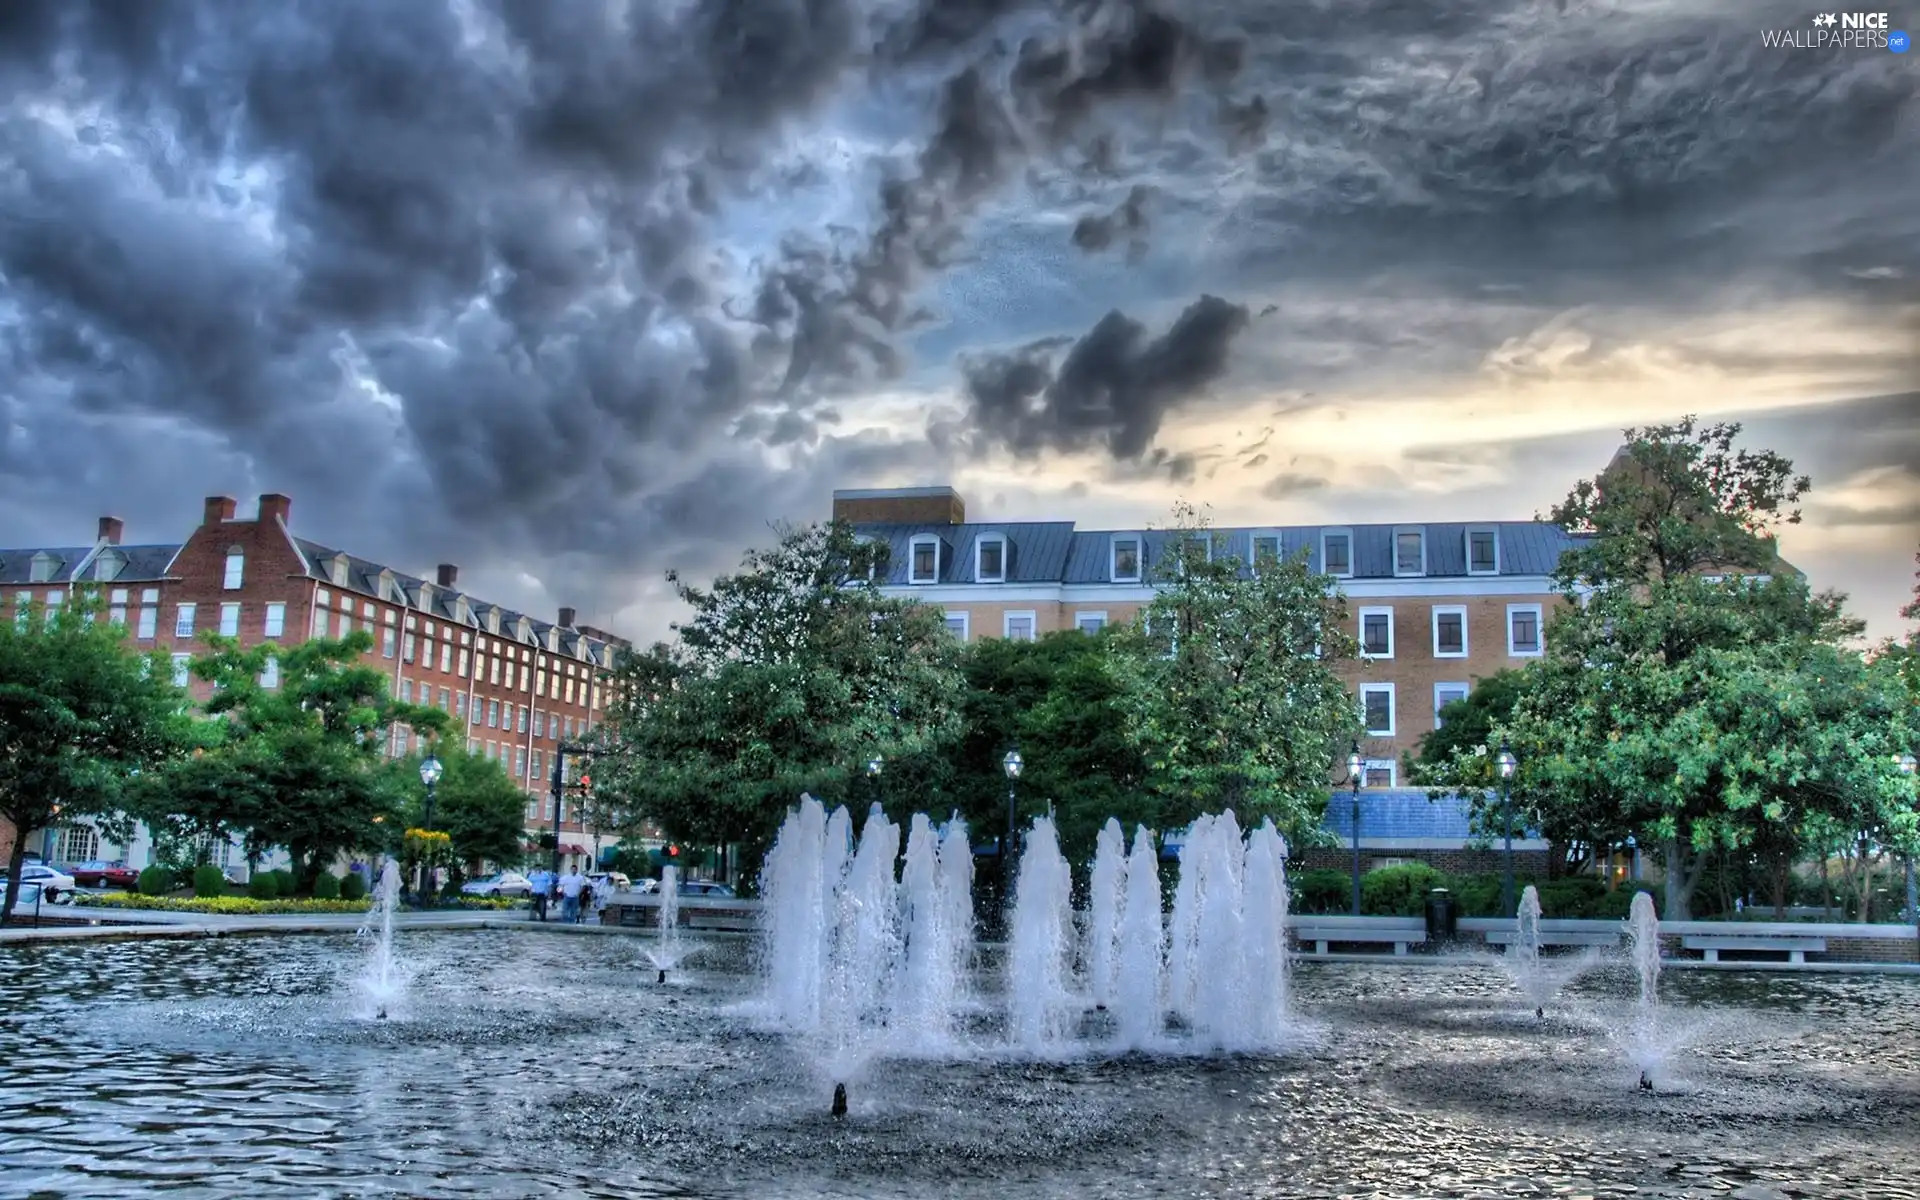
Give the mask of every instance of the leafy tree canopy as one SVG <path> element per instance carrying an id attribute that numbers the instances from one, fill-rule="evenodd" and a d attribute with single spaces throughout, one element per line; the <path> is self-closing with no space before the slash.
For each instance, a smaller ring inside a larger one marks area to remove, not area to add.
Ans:
<path id="1" fill-rule="evenodd" d="M 489 863 L 504 867 L 518 864 L 523 856 L 527 794 L 512 781 L 501 762 L 468 752 L 452 738 L 431 749 L 443 768 L 435 788 L 432 821 L 427 822 L 424 785 L 419 775 L 423 755 L 417 752 L 387 763 L 382 769 L 389 777 L 381 790 L 399 800 L 397 819 L 387 823 L 402 829 L 420 827 L 449 834 L 454 861 L 460 864 Z"/>
<path id="2" fill-rule="evenodd" d="M 126 644 L 124 626 L 100 619 L 98 596 L 81 591 L 63 608 L 23 607 L 0 616 L 0 814 L 12 827 L 14 837 L 4 898 L 0 900 L 0 922 L 10 914 L 18 892 L 28 833 L 62 819 L 84 816 L 110 824 L 121 808 L 128 782 L 190 746 L 194 732 L 184 691 L 174 686 L 166 656 L 137 654 Z"/>

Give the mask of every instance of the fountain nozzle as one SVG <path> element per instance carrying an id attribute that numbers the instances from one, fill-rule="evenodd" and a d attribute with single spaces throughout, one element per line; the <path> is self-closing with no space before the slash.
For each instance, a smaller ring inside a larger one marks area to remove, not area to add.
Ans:
<path id="1" fill-rule="evenodd" d="M 666 983 L 667 979 L 667 969 L 661 968 L 658 973 L 657 983 L 662 984 Z"/>
<path id="2" fill-rule="evenodd" d="M 389 1017 L 387 1011 L 384 1007 L 377 1009 L 376 1018 L 380 1020 L 385 1020 Z"/>
<path id="3" fill-rule="evenodd" d="M 1650 1093 L 1654 1091 L 1654 1087 L 1653 1082 L 1648 1072 L 1643 1070 L 1640 1075 L 1639 1084 L 1639 1090 Z"/>
<path id="4" fill-rule="evenodd" d="M 1543 1020 L 1544 1018 L 1544 1006 L 1540 1006 L 1536 1008 L 1536 1018 Z"/>
<path id="5" fill-rule="evenodd" d="M 845 1117 L 848 1110 L 847 1090 L 845 1083 L 836 1083 L 832 1102 L 831 1115 L 837 1118 Z"/>

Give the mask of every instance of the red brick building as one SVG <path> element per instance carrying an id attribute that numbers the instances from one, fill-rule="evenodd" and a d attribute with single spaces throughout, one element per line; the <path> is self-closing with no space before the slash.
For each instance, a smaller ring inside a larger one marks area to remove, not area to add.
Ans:
<path id="1" fill-rule="evenodd" d="M 126 544 L 119 518 L 102 517 L 92 545 L 0 550 L 0 598 L 9 606 L 68 603 L 76 589 L 96 589 L 137 648 L 169 650 L 179 679 L 204 697 L 207 685 L 188 679 L 188 665 L 204 632 L 237 637 L 243 645 L 284 645 L 365 629 L 375 640 L 364 661 L 389 673 L 398 699 L 444 708 L 470 750 L 496 760 L 529 795 L 526 812 L 529 836 L 554 828 L 550 775 L 559 743 L 581 739 L 601 720 L 607 701 L 607 677 L 626 641 L 577 623 L 575 610 L 562 607 L 551 622 L 506 609 L 460 591 L 456 566 L 442 563 L 429 580 L 294 535 L 288 496 L 261 494 L 256 515 L 239 519 L 234 498 L 207 497 L 201 522 L 182 542 Z M 30 848 L 63 863 L 108 853 L 142 866 L 148 846 L 103 847 L 89 826 L 30 831 Z M 558 833 L 568 861 L 584 863 L 593 851 L 619 841 L 582 825 L 569 797 Z M 409 729 L 395 727 L 387 749 L 396 758 L 418 748 Z M 274 686 L 272 667 L 262 682 Z"/>

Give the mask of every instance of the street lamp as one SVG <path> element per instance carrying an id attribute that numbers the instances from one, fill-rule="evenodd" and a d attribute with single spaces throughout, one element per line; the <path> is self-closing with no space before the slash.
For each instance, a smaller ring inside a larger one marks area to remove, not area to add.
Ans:
<path id="1" fill-rule="evenodd" d="M 1009 931 L 1014 879 L 1011 859 L 1016 838 L 1016 782 L 1025 763 L 1017 747 L 1009 750 L 1003 759 L 1003 768 L 1008 779 L 1007 826 L 1001 854 L 1002 884 L 1003 932 Z"/>
<path id="2" fill-rule="evenodd" d="M 442 765 L 437 758 L 430 754 L 420 763 L 419 774 L 425 789 L 425 800 L 423 818 L 423 831 L 432 831 L 435 786 L 442 775 Z M 423 850 L 421 873 L 420 893 L 424 901 L 433 876 L 427 859 L 427 850 Z"/>
<path id="3" fill-rule="evenodd" d="M 1905 876 L 1906 907 L 1908 920 L 1920 925 L 1920 890 L 1917 890 L 1913 854 L 1906 855 Z M 1895 764 L 1900 773 L 1910 779 L 1916 772 L 1916 758 L 1911 752 L 1903 752 L 1895 757 Z"/>
<path id="4" fill-rule="evenodd" d="M 1511 801 L 1511 785 L 1519 761 L 1503 741 L 1494 760 L 1502 784 L 1503 818 L 1505 838 L 1505 870 L 1502 895 L 1503 913 L 1511 914 L 1516 912 L 1513 837 Z"/>
<path id="5" fill-rule="evenodd" d="M 1351 912 L 1356 917 L 1361 914 L 1360 800 L 1359 793 L 1362 781 L 1363 761 L 1357 742 L 1354 742 L 1347 763 L 1351 788 L 1352 870 L 1352 889 Z"/>

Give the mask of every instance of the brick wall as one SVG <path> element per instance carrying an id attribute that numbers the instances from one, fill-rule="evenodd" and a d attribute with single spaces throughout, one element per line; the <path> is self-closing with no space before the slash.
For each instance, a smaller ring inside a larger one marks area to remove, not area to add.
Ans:
<path id="1" fill-rule="evenodd" d="M 966 523 L 964 499 L 949 489 L 926 489 L 933 494 L 865 495 L 835 495 L 832 507 L 832 519 L 853 524 L 938 524 L 958 525 Z"/>
<path id="2" fill-rule="evenodd" d="M 1361 865 L 1363 874 L 1392 859 L 1423 862 L 1449 874 L 1499 873 L 1505 871 L 1506 857 L 1503 849 L 1390 850 L 1368 848 L 1362 840 Z M 1351 846 L 1344 848 L 1313 847 L 1297 851 L 1287 864 L 1290 871 L 1327 869 L 1350 872 L 1352 865 Z M 1513 858 L 1516 877 L 1526 882 L 1550 878 L 1554 856 L 1548 851 L 1515 850 Z"/>

